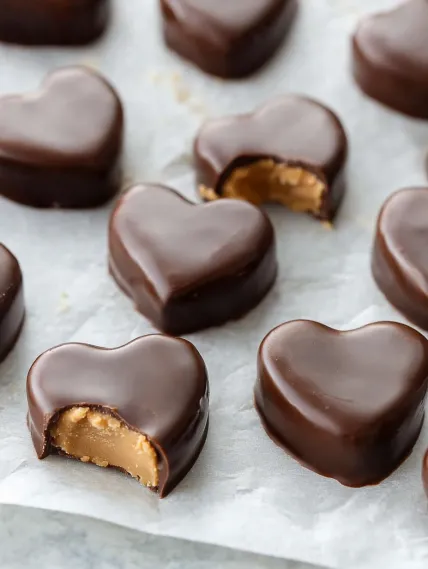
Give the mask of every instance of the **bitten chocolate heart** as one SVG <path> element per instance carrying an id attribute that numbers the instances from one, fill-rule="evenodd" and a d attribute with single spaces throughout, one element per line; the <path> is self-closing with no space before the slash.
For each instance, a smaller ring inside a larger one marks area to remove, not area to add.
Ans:
<path id="1" fill-rule="evenodd" d="M 209 200 L 220 198 L 238 198 L 247 200 L 256 205 L 267 201 L 280 202 L 294 211 L 309 212 L 319 219 L 328 221 L 333 219 L 344 193 L 344 168 L 347 155 L 347 138 L 341 123 L 333 112 L 313 100 L 298 96 L 285 96 L 275 99 L 255 112 L 256 113 L 208 121 L 201 129 L 196 139 L 194 148 L 199 190 L 204 199 Z"/>
<path id="2" fill-rule="evenodd" d="M 29 409 L 28 422 L 37 456 L 42 459 L 51 454 L 61 454 L 105 467 L 110 466 L 123 470 L 164 497 L 183 479 L 195 462 L 204 444 L 208 428 L 208 402 L 209 390 L 206 368 L 201 356 L 191 343 L 184 340 L 158 335 L 142 337 L 117 349 L 105 349 L 83 344 L 65 344 L 48 350 L 35 361 L 28 374 L 27 391 Z"/>
<path id="3" fill-rule="evenodd" d="M 109 234 L 110 270 L 117 283 L 134 301 L 137 309 L 162 331 L 178 335 L 221 324 L 231 319 L 239 318 L 261 301 L 276 280 L 277 268 L 273 228 L 267 217 L 258 209 L 247 203 L 229 200 L 201 205 L 194 205 L 174 191 L 162 186 L 141 186 L 130 189 L 119 201 L 111 217 Z"/>
<path id="4" fill-rule="evenodd" d="M 104 30 L 108 20 L 110 0 L 1 0 L 0 21 L 0 41 L 20 44 L 39 45 L 79 45 L 86 44 L 98 38 Z"/>
<path id="5" fill-rule="evenodd" d="M 296 12 L 297 0 L 245 0 L 245 2 L 236 2 L 228 0 L 160 0 L 165 42 L 170 48 L 208 73 L 225 78 L 237 78 L 249 75 L 263 65 L 277 50 L 287 34 Z"/>
<path id="6" fill-rule="evenodd" d="M 369 96 L 381 103 L 410 116 L 428 119 L 428 0 L 408 0 L 391 11 L 370 16 L 361 22 L 353 38 L 353 70 L 354 76 L 361 89 Z"/>
<path id="7" fill-rule="evenodd" d="M 389 301 L 411 321 L 421 328 L 428 330 L 428 188 L 408 188 L 399 191 L 390 196 L 383 206 L 378 218 L 372 257 L 372 270 L 376 283 Z"/>
<path id="8" fill-rule="evenodd" d="M 19 336 L 24 319 L 25 310 L 24 305 L 23 282 L 21 270 L 18 262 L 15 257 L 4 245 L 0 244 L 0 362 L 3 361 L 15 344 Z"/>
<path id="9" fill-rule="evenodd" d="M 424 457 L 423 464 L 423 468 L 422 473 L 425 491 L 428 497 L 428 450 Z"/>
<path id="10" fill-rule="evenodd" d="M 398 323 L 380 322 L 347 332 L 341 332 L 315 322 L 301 320 L 286 323 L 271 331 L 260 345 L 255 399 L 256 407 L 268 435 L 280 446 L 304 465 L 322 475 L 336 479 L 344 485 L 358 487 L 379 482 L 392 473 L 410 453 L 419 435 L 424 417 L 424 405 L 428 384 L 428 342 L 423 336 L 411 328 Z"/>
<path id="11" fill-rule="evenodd" d="M 0 98 L 0 194 L 18 202 L 36 207 L 84 208 L 99 205 L 110 199 L 120 189 L 120 158 L 122 143 L 123 119 L 122 105 L 114 89 L 98 74 L 83 67 L 69 67 L 50 73 L 39 92 L 21 96 L 4 96 Z"/>

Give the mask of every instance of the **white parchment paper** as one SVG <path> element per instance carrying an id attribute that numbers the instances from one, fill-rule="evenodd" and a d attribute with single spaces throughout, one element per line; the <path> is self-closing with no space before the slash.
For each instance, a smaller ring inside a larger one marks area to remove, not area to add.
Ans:
<path id="1" fill-rule="evenodd" d="M 333 107 L 343 120 L 350 137 L 349 189 L 334 230 L 329 232 L 312 219 L 274 207 L 267 209 L 275 226 L 279 246 L 280 276 L 274 289 L 260 306 L 239 322 L 189 336 L 207 361 L 211 384 L 211 420 L 208 441 L 194 469 L 170 497 L 162 501 L 122 474 L 54 457 L 40 462 L 36 459 L 26 427 L 25 379 L 29 367 L 39 353 L 61 342 L 80 341 L 114 347 L 153 330 L 115 286 L 107 274 L 106 227 L 111 205 L 92 212 L 37 211 L 0 198 L 0 239 L 17 255 L 24 271 L 28 317 L 18 346 L 0 368 L 0 502 L 85 514 L 151 533 L 210 543 L 328 566 L 333 568 L 410 569 L 428 566 L 428 503 L 423 494 L 420 472 L 423 452 L 428 445 L 428 423 L 410 459 L 386 481 L 377 487 L 353 490 L 305 470 L 273 444 L 263 432 L 252 403 L 257 348 L 264 335 L 277 324 L 295 318 L 311 318 L 343 329 L 379 319 L 401 319 L 375 288 L 369 270 L 369 254 L 375 218 L 383 199 L 401 186 L 426 183 L 424 166 L 428 136 L 428 124 L 403 118 L 364 98 L 353 84 L 349 70 L 349 35 L 362 13 L 392 6 L 391 0 L 301 0 L 301 12 L 287 44 L 264 71 L 247 81 L 227 82 L 208 77 L 168 52 L 162 44 L 156 0 L 115 0 L 112 29 L 100 44 L 80 50 L 30 49 L 0 45 L 0 92 L 18 92 L 35 88 L 51 68 L 82 62 L 103 71 L 120 90 L 126 109 L 127 124 L 126 173 L 128 181 L 165 181 L 191 198 L 195 198 L 191 154 L 193 136 L 202 121 L 210 116 L 249 111 L 277 94 L 292 92 L 313 95 Z"/>

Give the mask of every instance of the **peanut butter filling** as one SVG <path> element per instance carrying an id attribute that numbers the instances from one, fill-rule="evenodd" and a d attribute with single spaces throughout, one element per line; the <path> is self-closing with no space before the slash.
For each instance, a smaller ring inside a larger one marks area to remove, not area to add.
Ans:
<path id="1" fill-rule="evenodd" d="M 234 169 L 224 183 L 222 189 L 222 197 L 246 200 L 258 206 L 266 202 L 278 202 L 295 212 L 311 212 L 318 215 L 321 210 L 323 195 L 326 190 L 325 184 L 316 176 L 310 172 L 299 167 L 289 166 L 282 163 L 278 163 L 271 159 L 263 159 L 248 165 Z M 210 201 L 219 198 L 215 191 L 204 186 L 200 186 L 200 192 L 203 198 Z"/>
<path id="2" fill-rule="evenodd" d="M 52 444 L 59 449 L 83 462 L 91 462 L 102 467 L 113 466 L 122 468 L 147 487 L 157 487 L 159 482 L 156 452 L 145 436 L 128 428 L 125 424 L 110 415 L 93 410 L 87 407 L 74 407 L 63 412 L 58 420 L 51 430 Z"/>

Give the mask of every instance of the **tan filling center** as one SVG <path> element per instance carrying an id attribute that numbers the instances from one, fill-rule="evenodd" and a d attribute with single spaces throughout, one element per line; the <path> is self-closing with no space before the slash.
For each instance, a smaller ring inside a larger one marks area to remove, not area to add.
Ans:
<path id="1" fill-rule="evenodd" d="M 62 413 L 59 419 L 51 430 L 52 444 L 66 453 L 85 462 L 91 462 L 102 467 L 113 466 L 122 468 L 143 484 L 149 487 L 158 487 L 158 480 L 157 456 L 154 449 L 145 436 L 128 428 L 119 420 L 107 414 L 91 410 L 87 407 L 74 407 Z"/>
<path id="2" fill-rule="evenodd" d="M 221 197 L 228 198 L 243 199 L 256 205 L 260 205 L 265 202 L 278 202 L 297 212 L 311 212 L 318 215 L 321 209 L 323 195 L 326 190 L 325 184 L 315 175 L 299 167 L 294 167 L 279 163 L 271 159 L 263 159 L 243 167 L 235 168 L 223 184 Z M 201 185 L 200 192 L 203 198 L 210 201 L 219 197 L 213 189 Z"/>

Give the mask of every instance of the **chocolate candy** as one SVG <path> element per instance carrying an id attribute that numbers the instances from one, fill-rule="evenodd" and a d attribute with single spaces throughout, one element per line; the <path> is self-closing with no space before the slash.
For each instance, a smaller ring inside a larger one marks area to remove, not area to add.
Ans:
<path id="1" fill-rule="evenodd" d="M 427 496 L 428 496 L 428 450 L 427 453 L 425 455 L 423 462 L 423 468 L 422 472 L 424 485 Z"/>
<path id="2" fill-rule="evenodd" d="M 104 467 L 111 466 L 128 473 L 164 497 L 183 479 L 195 462 L 204 444 L 208 428 L 208 381 L 205 365 L 198 351 L 187 341 L 159 335 L 151 335 L 135 340 L 117 349 L 105 349 L 83 344 L 65 344 L 48 350 L 36 360 L 28 374 L 27 391 L 29 409 L 28 422 L 37 456 L 42 459 L 51 454 L 60 454 Z"/>
<path id="3" fill-rule="evenodd" d="M 15 344 L 19 336 L 23 324 L 25 311 L 24 306 L 23 281 L 19 263 L 15 257 L 4 245 L 0 244 L 0 362 L 3 361 Z"/>
<path id="4" fill-rule="evenodd" d="M 2 0 L 0 14 L 0 41 L 20 44 L 39 45 L 78 45 L 88 43 L 98 38 L 105 29 L 109 12 L 109 0 L 16 0 Z"/>
<path id="5" fill-rule="evenodd" d="M 174 191 L 162 186 L 141 185 L 130 189 L 119 201 L 111 217 L 109 239 L 111 273 L 122 290 L 133 299 L 137 309 L 159 329 L 168 333 L 178 335 L 221 324 L 230 319 L 239 318 L 261 301 L 275 281 L 277 269 L 273 228 L 269 220 L 261 211 L 247 203 L 229 200 L 203 205 L 194 205 Z"/>
<path id="6" fill-rule="evenodd" d="M 376 283 L 389 301 L 411 321 L 422 328 L 428 330 L 428 188 L 409 188 L 394 193 L 385 203 L 378 217 L 375 240 L 372 257 L 372 270 Z"/>
<path id="7" fill-rule="evenodd" d="M 271 331 L 264 340 L 259 350 L 258 377 L 255 389 L 255 403 L 264 427 L 272 440 L 307 467 L 322 475 L 336 479 L 344 485 L 356 487 L 377 483 L 393 472 L 410 453 L 419 435 L 424 417 L 424 405 L 428 384 L 428 342 L 420 333 L 400 323 L 380 322 L 347 332 L 341 332 L 315 322 L 301 320 L 286 323 Z"/>
<path id="8" fill-rule="evenodd" d="M 21 96 L 5 96 L 0 98 L 0 194 L 18 202 L 36 207 L 86 208 L 102 204 L 112 197 L 120 187 L 120 158 L 122 142 L 123 114 L 121 103 L 114 89 L 98 74 L 83 67 L 69 67 L 50 74 L 38 93 Z"/>
<path id="9" fill-rule="evenodd" d="M 213 200 L 220 197 L 245 199 L 256 205 L 269 201 L 282 203 L 294 211 L 309 212 L 321 220 L 329 221 L 334 217 L 344 193 L 344 167 L 347 155 L 347 138 L 339 119 L 327 108 L 311 99 L 298 96 L 283 96 L 272 101 L 252 114 L 208 121 L 201 129 L 196 139 L 194 148 L 199 190 L 204 199 Z"/>
<path id="10" fill-rule="evenodd" d="M 290 27 L 297 8 L 297 0 L 245 0 L 245 2 L 236 2 L 228 0 L 161 0 L 161 7 L 165 42 L 170 48 L 208 73 L 225 78 L 237 78 L 249 75 L 263 65 L 275 52 L 280 46 Z"/>
<path id="11" fill-rule="evenodd" d="M 371 16 L 362 21 L 353 37 L 353 70 L 354 76 L 361 89 L 368 95 L 381 103 L 410 116 L 428 119 L 428 0 L 409 0 L 391 11 Z"/>

